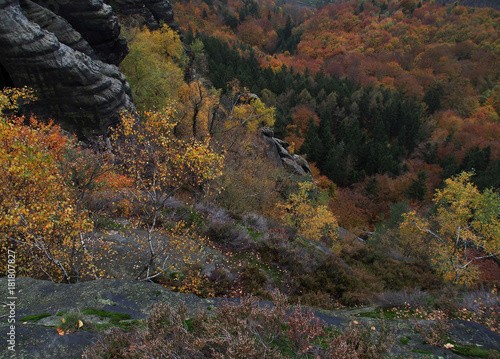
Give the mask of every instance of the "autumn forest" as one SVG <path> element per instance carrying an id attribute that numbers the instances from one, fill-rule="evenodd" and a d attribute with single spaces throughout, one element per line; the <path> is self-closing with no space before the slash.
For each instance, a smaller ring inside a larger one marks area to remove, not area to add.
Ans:
<path id="1" fill-rule="evenodd" d="M 140 240 L 130 246 L 131 255 L 143 259 L 134 277 L 162 284 L 173 290 L 205 297 L 254 295 L 269 300 L 277 288 L 290 302 L 331 309 L 376 303 L 386 293 L 427 291 L 433 295 L 432 307 L 459 318 L 460 294 L 484 289 L 496 295 L 500 277 L 500 10 L 489 7 L 475 7 L 436 0 L 354 0 L 329 2 L 269 0 L 173 0 L 177 29 L 138 27 L 132 18 L 122 18 L 122 33 L 128 41 L 129 52 L 119 67 L 130 85 L 137 113 L 124 113 L 107 135 L 82 138 L 62 130 L 59 124 L 19 111 L 25 103 L 38 100 L 32 89 L 3 89 L 0 95 L 0 214 L 0 253 L 15 247 L 20 262 L 19 274 L 61 282 L 76 282 L 109 276 L 101 261 L 113 251 L 113 245 L 105 240 L 113 231 L 140 233 Z M 270 131 L 291 157 L 305 159 L 311 172 L 301 175 L 271 161 L 262 132 Z M 485 307 L 475 313 L 477 322 L 499 332 L 498 310 Z M 206 271 L 212 259 L 218 269 Z"/>

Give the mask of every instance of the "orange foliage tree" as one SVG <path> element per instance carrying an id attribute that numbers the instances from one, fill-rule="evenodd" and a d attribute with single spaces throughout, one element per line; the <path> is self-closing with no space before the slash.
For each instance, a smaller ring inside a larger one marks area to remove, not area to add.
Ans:
<path id="1" fill-rule="evenodd" d="M 199 139 L 208 138 L 211 134 L 212 129 L 215 118 L 215 114 L 219 104 L 219 93 L 213 88 L 208 87 L 199 80 L 195 80 L 188 84 L 184 84 L 179 90 L 179 116 L 179 120 L 176 131 L 179 135 Z"/>
<path id="2" fill-rule="evenodd" d="M 50 123 L 45 125 L 34 118 L 30 118 L 30 125 L 25 125 L 25 118 L 0 115 L 0 251 L 15 250 L 16 256 L 17 272 L 25 275 L 40 276 L 56 281 L 75 281 L 89 274 L 97 275 L 93 271 L 92 258 L 87 249 L 88 243 L 84 233 L 92 230 L 93 224 L 85 210 L 78 209 L 76 192 L 68 183 L 68 173 L 60 165 L 69 147 L 75 144 L 63 135 L 59 127 Z M 30 95 L 22 90 L 8 90 L 0 95 L 0 110 L 15 109 L 17 100 Z M 6 265 L 2 263 L 1 270 L 5 271 Z"/>

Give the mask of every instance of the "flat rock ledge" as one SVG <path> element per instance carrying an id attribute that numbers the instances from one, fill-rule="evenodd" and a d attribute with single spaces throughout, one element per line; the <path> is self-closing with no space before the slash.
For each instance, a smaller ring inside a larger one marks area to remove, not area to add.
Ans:
<path id="1" fill-rule="evenodd" d="M 215 303 L 214 299 L 202 299 L 190 294 L 185 294 L 173 292 L 158 284 L 128 280 L 103 279 L 72 284 L 60 284 L 24 277 L 16 278 L 15 285 L 16 296 L 15 303 L 16 327 L 16 349 L 15 353 L 11 351 L 4 345 L 0 346 L 0 358 L 63 358 L 67 359 L 80 358 L 84 347 L 96 341 L 99 333 L 84 331 L 78 331 L 72 334 L 60 336 L 51 322 L 42 320 L 36 323 L 29 321 L 24 324 L 20 319 L 30 315 L 39 315 L 45 313 L 55 315 L 60 312 L 67 312 L 71 310 L 100 309 L 110 312 L 125 313 L 130 315 L 132 319 L 144 319 L 150 311 L 154 303 L 167 303 L 172 306 L 176 306 L 183 302 L 192 313 L 198 308 L 205 308 Z M 4 344 L 10 325 L 7 321 L 9 309 L 6 305 L 11 301 L 7 292 L 8 287 L 7 278 L 3 276 L 0 280 L 0 296 L 2 304 L 0 308 L 0 338 Z"/>
<path id="2" fill-rule="evenodd" d="M 72 284 L 58 284 L 47 281 L 21 277 L 15 279 L 14 295 L 9 293 L 8 279 L 3 276 L 0 280 L 0 339 L 3 343 L 7 341 L 10 323 L 8 321 L 11 301 L 15 302 L 15 333 L 16 339 L 15 352 L 9 350 L 7 345 L 0 346 L 0 358 L 41 358 L 61 358 L 70 359 L 82 357 L 83 348 L 97 341 L 99 337 L 99 332 L 82 330 L 61 337 L 56 330 L 59 320 L 57 313 L 74 310 L 99 309 L 107 312 L 128 314 L 131 320 L 145 319 L 155 303 L 162 303 L 175 307 L 183 302 L 191 314 L 202 308 L 214 307 L 228 299 L 220 298 L 203 299 L 191 294 L 176 293 L 158 284 L 133 280 L 113 279 L 102 279 Z M 333 311 L 315 310 L 315 315 L 328 325 L 342 329 L 355 321 L 379 331 L 380 325 L 388 325 L 396 340 L 389 357 L 405 357 L 420 358 L 426 357 L 465 358 L 446 349 L 425 344 L 423 336 L 415 331 L 416 321 L 425 326 L 431 321 L 399 320 L 383 320 L 357 316 L 364 312 L 374 312 L 375 306 Z M 448 332 L 449 338 L 457 343 L 488 349 L 500 350 L 500 335 L 480 324 L 464 321 L 451 321 L 452 327 Z M 27 316 L 45 314 L 49 316 L 38 321 L 20 320 Z M 85 315 L 83 320 L 96 324 L 104 323 L 99 318 Z M 271 305 L 271 302 L 260 301 L 259 306 Z M 232 302 L 239 302 L 238 298 L 228 300 Z"/>

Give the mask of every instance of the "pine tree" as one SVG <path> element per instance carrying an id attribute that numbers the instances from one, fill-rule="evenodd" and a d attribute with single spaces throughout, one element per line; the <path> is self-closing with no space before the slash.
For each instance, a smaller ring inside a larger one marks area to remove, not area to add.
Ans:
<path id="1" fill-rule="evenodd" d="M 425 171 L 421 171 L 417 173 L 417 178 L 412 181 L 406 192 L 406 196 L 410 199 L 418 201 L 423 201 L 427 192 L 427 186 L 426 182 L 427 178 L 427 175 Z"/>

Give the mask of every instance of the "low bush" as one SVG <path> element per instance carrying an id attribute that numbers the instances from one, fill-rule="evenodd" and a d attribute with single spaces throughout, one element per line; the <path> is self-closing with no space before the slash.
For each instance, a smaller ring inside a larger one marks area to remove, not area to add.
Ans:
<path id="1" fill-rule="evenodd" d="M 234 226 L 232 222 L 213 220 L 209 220 L 209 223 L 205 231 L 205 233 L 210 240 L 217 243 L 221 243 L 225 244 L 229 242 L 233 238 L 231 238 Z"/>
<path id="2" fill-rule="evenodd" d="M 297 274 L 311 271 L 315 269 L 319 266 L 322 259 L 311 254 L 305 247 L 298 245 L 294 245 L 285 230 L 282 232 L 271 231 L 272 234 L 263 238 L 262 240 L 258 242 L 258 250 L 263 261 L 269 263 L 273 263 L 289 271 L 293 274 Z"/>
<path id="3" fill-rule="evenodd" d="M 246 293 L 254 295 L 262 294 L 263 291 L 268 281 L 268 278 L 265 272 L 261 269 L 251 264 L 247 264 L 242 268 L 241 275 L 242 282 Z"/>
<path id="4" fill-rule="evenodd" d="M 73 333 L 83 327 L 84 323 L 82 314 L 78 311 L 71 311 L 66 313 L 62 316 L 60 324 L 57 328 L 58 335 L 64 335 Z"/>
<path id="5" fill-rule="evenodd" d="M 292 358 L 303 357 L 326 358 L 385 358 L 394 342 L 394 336 L 384 325 L 366 326 L 353 321 L 344 332 L 332 330 L 325 325 L 310 311 L 299 306 L 292 309 L 287 306 L 285 297 L 278 293 L 273 293 L 273 305 L 262 307 L 252 298 L 243 298 L 239 304 L 225 302 L 210 312 L 200 310 L 194 315 L 190 315 L 184 305 L 174 309 L 167 305 L 160 304 L 154 307 L 147 319 L 144 327 L 128 333 L 116 329 L 104 334 L 102 338 L 84 351 L 83 357 L 88 359 L 107 358 L 169 358 L 173 357 L 196 358 L 265 358 Z"/>
<path id="6" fill-rule="evenodd" d="M 416 330 L 422 333 L 426 342 L 430 345 L 440 347 L 444 346 L 445 344 L 449 342 L 449 336 L 448 332 L 452 326 L 445 316 L 440 318 L 436 318 L 433 323 L 425 324 L 424 325 L 417 323 L 416 326 Z"/>
<path id="7" fill-rule="evenodd" d="M 344 307 L 337 298 L 327 293 L 321 292 L 306 292 L 299 296 L 295 295 L 290 297 L 289 302 L 293 304 L 301 303 L 306 306 L 316 308 L 322 308 L 332 310 L 340 309 Z"/>
<path id="8" fill-rule="evenodd" d="M 244 224 L 254 229 L 255 230 L 263 232 L 264 231 L 268 229 L 268 225 L 267 220 L 263 217 L 259 215 L 254 213 L 252 213 L 244 215 L 242 219 Z"/>
<path id="9" fill-rule="evenodd" d="M 431 267 L 424 262 L 412 260 L 398 260 L 389 255 L 387 250 L 382 247 L 376 247 L 364 246 L 342 251 L 341 256 L 344 261 L 350 266 L 358 268 L 364 272 L 373 276 L 376 283 L 379 288 L 377 292 L 388 291 L 398 291 L 407 289 L 420 288 L 423 290 L 436 289 L 442 285 L 442 281 L 435 275 Z"/>
<path id="10" fill-rule="evenodd" d="M 155 278 L 156 282 L 172 290 L 184 293 L 192 293 L 205 298 L 214 296 L 214 287 L 210 282 L 209 278 L 201 274 L 202 270 L 201 264 L 197 263 L 192 263 L 183 267 L 181 273 L 170 273 L 170 275 L 162 275 Z"/>
<path id="11" fill-rule="evenodd" d="M 209 283 L 207 287 L 210 289 L 208 289 L 215 297 L 220 296 L 224 296 L 228 294 L 233 286 L 233 283 L 230 278 L 228 274 L 225 270 L 217 268 L 217 269 L 211 272 L 207 279 L 208 279 Z"/>

